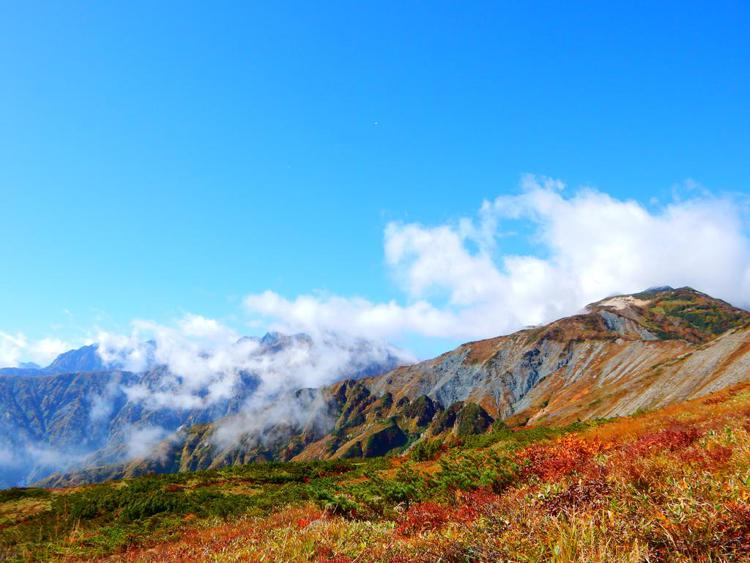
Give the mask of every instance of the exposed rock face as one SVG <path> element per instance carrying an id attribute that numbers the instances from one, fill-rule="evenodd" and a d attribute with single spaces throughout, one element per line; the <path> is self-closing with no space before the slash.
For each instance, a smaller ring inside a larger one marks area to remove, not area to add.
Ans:
<path id="1" fill-rule="evenodd" d="M 750 313 L 691 289 L 661 288 L 634 295 L 609 298 L 588 306 L 584 312 L 543 326 L 492 339 L 468 343 L 435 359 L 396 369 L 382 375 L 338 383 L 320 391 L 320 403 L 326 415 L 316 429 L 288 426 L 271 441 L 260 440 L 254 429 L 229 448 L 218 446 L 207 431 L 198 439 L 172 439 L 172 455 L 178 456 L 169 468 L 204 468 L 257 459 L 306 459 L 367 456 L 396 451 L 423 436 L 450 435 L 458 437 L 484 432 L 498 419 L 511 426 L 534 424 L 560 424 L 584 419 L 625 415 L 704 395 L 750 378 Z M 80 475 L 48 481 L 56 484 L 81 481 Z M 129 475 L 143 470 L 132 466 Z M 219 421 L 218 428 L 232 420 Z"/>
<path id="2" fill-rule="evenodd" d="M 531 423 L 564 422 L 581 418 L 622 415 L 643 408 L 653 408 L 723 387 L 748 376 L 747 342 L 750 314 L 690 289 L 667 289 L 608 299 L 589 306 L 584 314 L 559 320 L 544 327 L 523 331 L 507 336 L 466 344 L 433 360 L 395 370 L 391 373 L 364 381 L 375 395 L 390 392 L 396 401 L 426 395 L 446 407 L 458 401 L 479 403 L 493 417 Z M 726 361 L 719 371 L 717 361 Z"/>
<path id="3" fill-rule="evenodd" d="M 426 395 L 422 395 L 412 402 L 408 402 L 408 397 L 406 402 L 402 403 L 404 405 L 403 412 L 404 416 L 408 419 L 413 419 L 416 427 L 423 427 L 430 423 L 440 409 L 439 405 Z"/>

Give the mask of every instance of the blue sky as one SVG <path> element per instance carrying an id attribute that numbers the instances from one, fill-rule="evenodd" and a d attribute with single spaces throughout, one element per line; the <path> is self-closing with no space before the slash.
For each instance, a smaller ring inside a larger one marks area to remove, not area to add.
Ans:
<path id="1" fill-rule="evenodd" d="M 188 313 L 219 319 L 242 333 L 254 331 L 249 319 L 262 309 L 265 325 L 291 321 L 277 309 L 256 305 L 248 316 L 246 298 L 270 290 L 292 302 L 299 295 L 362 297 L 372 304 L 394 302 L 400 307 L 424 299 L 439 308 L 465 306 L 446 280 L 433 283 L 435 291 L 413 290 L 414 272 L 404 274 L 402 257 L 386 258 L 383 237 L 389 225 L 456 225 L 461 217 L 475 217 L 483 201 L 518 194 L 524 173 L 562 179 L 571 198 L 579 186 L 592 186 L 617 202 L 635 200 L 658 219 L 674 197 L 713 201 L 717 223 L 735 220 L 750 178 L 750 8 L 741 2 L 609 3 L 393 3 L 379 2 L 279 3 L 101 2 L 97 4 L 9 2 L 0 7 L 0 204 L 2 208 L 0 259 L 6 270 L 0 282 L 1 331 L 33 340 L 51 336 L 73 345 L 99 330 L 127 331 L 132 318 L 168 323 Z M 503 232 L 501 249 L 477 250 L 477 238 L 460 238 L 469 250 L 498 259 L 511 254 L 546 257 L 556 244 Z M 475 333 L 413 329 L 395 337 L 425 355 Z M 535 218 L 538 209 L 511 230 L 518 234 L 550 230 Z M 745 297 L 739 274 L 717 288 L 736 301 Z M 741 216 L 733 229 L 741 261 L 746 257 L 745 224 Z M 572 307 L 568 305 L 513 322 L 541 320 Z M 498 332 L 515 326 L 498 323 Z"/>

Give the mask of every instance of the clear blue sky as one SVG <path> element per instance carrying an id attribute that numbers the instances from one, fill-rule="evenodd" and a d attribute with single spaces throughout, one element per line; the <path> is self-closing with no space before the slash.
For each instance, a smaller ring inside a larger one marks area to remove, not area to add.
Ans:
<path id="1" fill-rule="evenodd" d="M 604 3 L 450 2 L 147 2 L 4 2 L 0 10 L 0 262 L 4 268 L 0 283 L 1 329 L 35 337 L 97 323 L 123 325 L 133 318 L 168 319 L 187 311 L 220 317 L 232 316 L 244 294 L 271 289 L 290 296 L 318 289 L 381 300 L 399 296 L 383 265 L 383 225 L 392 220 L 438 223 L 475 212 L 482 200 L 516 189 L 521 173 L 531 172 L 600 187 L 616 197 L 667 197 L 673 185 L 689 177 L 716 191 L 746 191 L 750 172 L 750 8 L 743 2 Z"/>

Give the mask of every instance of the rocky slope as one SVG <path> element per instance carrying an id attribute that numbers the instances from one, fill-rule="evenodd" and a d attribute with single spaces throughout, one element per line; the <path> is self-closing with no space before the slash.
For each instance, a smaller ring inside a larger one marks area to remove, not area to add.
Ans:
<path id="1" fill-rule="evenodd" d="M 347 380 L 320 390 L 304 390 L 277 398 L 275 410 L 250 411 L 209 424 L 183 428 L 146 457 L 123 465 L 92 468 L 84 472 L 54 476 L 44 483 L 57 485 L 147 473 L 201 469 L 257 460 L 296 460 L 378 456 L 407 448 L 416 441 L 436 436 L 451 440 L 483 432 L 500 423 L 515 426 L 565 423 L 581 419 L 618 416 L 697 397 L 750 378 L 750 313 L 688 288 L 662 288 L 631 295 L 612 297 L 588 306 L 584 312 L 543 326 L 492 339 L 468 343 L 434 359 L 359 380 Z"/>

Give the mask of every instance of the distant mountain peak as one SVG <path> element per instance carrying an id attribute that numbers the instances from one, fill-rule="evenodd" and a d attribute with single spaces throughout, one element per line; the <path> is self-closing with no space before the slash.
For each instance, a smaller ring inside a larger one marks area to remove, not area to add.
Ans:
<path id="1" fill-rule="evenodd" d="M 46 369 L 46 371 L 55 373 L 92 372 L 107 369 L 98 352 L 99 345 L 94 343 L 60 354 Z"/>
<path id="2" fill-rule="evenodd" d="M 308 335 L 304 333 L 300 333 L 288 335 L 277 331 L 270 331 L 260 338 L 259 343 L 262 347 L 264 351 L 271 352 L 278 352 L 286 349 L 292 346 L 298 346 L 311 347 L 313 343 L 312 338 Z"/>

